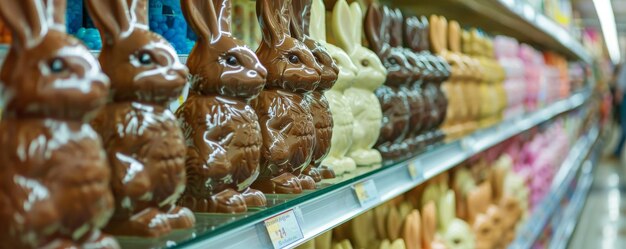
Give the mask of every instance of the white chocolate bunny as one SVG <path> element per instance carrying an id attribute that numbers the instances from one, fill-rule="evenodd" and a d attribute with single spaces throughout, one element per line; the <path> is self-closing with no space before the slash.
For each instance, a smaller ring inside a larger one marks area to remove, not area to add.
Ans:
<path id="1" fill-rule="evenodd" d="M 344 91 L 352 86 L 357 70 L 356 66 L 352 62 L 349 56 L 342 50 L 335 46 L 326 42 L 326 31 L 325 8 L 322 0 L 313 0 L 311 7 L 310 28 L 309 32 L 311 37 L 324 45 L 332 57 L 339 68 L 339 72 L 337 80 L 334 85 L 329 91 L 325 92 L 333 118 L 334 123 L 331 142 L 331 147 L 327 157 L 322 161 L 322 165 L 333 169 L 338 176 L 346 172 L 352 171 L 356 169 L 356 162 L 351 158 L 346 156 L 353 140 L 353 123 L 354 121 L 349 100 L 344 95 Z"/>
<path id="2" fill-rule="evenodd" d="M 354 119 L 353 142 L 348 155 L 353 158 L 357 165 L 369 165 L 380 164 L 382 160 L 381 153 L 372 148 L 378 139 L 382 122 L 382 112 L 379 100 L 373 92 L 384 83 L 387 73 L 380 60 L 374 52 L 362 46 L 361 42 L 362 26 L 362 12 L 360 6 L 355 2 L 350 5 L 344 0 L 338 0 L 333 9 L 330 33 L 334 43 L 344 50 L 350 57 L 358 70 L 353 86 L 345 90 L 344 94 L 351 106 Z"/>
<path id="3" fill-rule="evenodd" d="M 452 190 L 448 190 L 440 199 L 438 205 L 439 212 L 438 213 L 440 225 L 439 232 L 444 242 L 449 249 L 474 249 L 475 245 L 475 239 L 470 226 L 464 221 L 456 217 L 455 212 L 455 195 Z"/>

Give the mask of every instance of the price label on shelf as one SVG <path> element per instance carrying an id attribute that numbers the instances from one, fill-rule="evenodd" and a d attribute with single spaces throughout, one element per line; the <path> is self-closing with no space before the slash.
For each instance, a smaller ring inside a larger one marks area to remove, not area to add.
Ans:
<path id="1" fill-rule="evenodd" d="M 467 151 L 471 153 L 476 153 L 478 149 L 476 147 L 476 139 L 470 136 L 469 136 L 462 139 L 461 138 L 460 144 L 463 150 Z"/>
<path id="2" fill-rule="evenodd" d="M 362 207 L 368 207 L 376 204 L 380 197 L 374 181 L 371 179 L 365 181 L 357 183 L 353 186 L 354 191 L 357 198 Z"/>
<path id="3" fill-rule="evenodd" d="M 289 210 L 265 220 L 264 224 L 274 248 L 279 249 L 284 248 L 297 241 L 303 238 L 303 234 L 293 209 Z"/>
<path id="4" fill-rule="evenodd" d="M 411 160 L 407 166 L 409 174 L 412 180 L 414 180 L 422 178 L 424 173 L 422 168 L 421 161 L 417 160 Z"/>

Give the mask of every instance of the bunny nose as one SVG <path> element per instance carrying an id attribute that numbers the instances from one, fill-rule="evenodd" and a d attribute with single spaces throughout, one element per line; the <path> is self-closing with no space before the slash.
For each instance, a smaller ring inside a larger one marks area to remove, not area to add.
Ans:
<path id="1" fill-rule="evenodd" d="M 251 70 L 249 71 L 254 71 L 258 76 L 262 78 L 266 78 L 267 76 L 267 69 L 263 66 L 259 64 L 255 69 L 256 70 Z"/>

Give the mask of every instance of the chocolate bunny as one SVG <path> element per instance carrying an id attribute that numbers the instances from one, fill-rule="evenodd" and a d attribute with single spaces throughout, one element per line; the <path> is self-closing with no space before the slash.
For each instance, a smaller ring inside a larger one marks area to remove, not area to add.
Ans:
<path id="1" fill-rule="evenodd" d="M 359 165 L 379 165 L 382 160 L 380 152 L 372 148 L 378 139 L 381 131 L 382 111 L 379 100 L 373 92 L 383 84 L 387 73 L 380 60 L 374 52 L 362 46 L 361 41 L 363 26 L 362 12 L 359 4 L 355 2 L 349 5 L 345 0 L 338 0 L 333 8 L 331 22 L 326 23 L 330 26 L 328 29 L 329 41 L 341 48 L 349 55 L 353 63 L 358 69 L 352 86 L 344 91 L 344 95 L 350 104 L 354 118 L 353 127 L 353 140 L 348 155 Z"/>
<path id="2" fill-rule="evenodd" d="M 187 145 L 187 189 L 180 202 L 195 211 L 204 212 L 245 212 L 248 206 L 266 206 L 266 200 L 262 193 L 249 187 L 259 174 L 259 167 L 261 140 L 260 128 L 256 114 L 249 104 L 250 99 L 255 98 L 263 88 L 267 71 L 259 62 L 256 54 L 231 34 L 231 2 L 227 0 L 184 0 L 180 2 L 186 19 L 199 38 L 187 60 L 192 80 L 189 96 L 175 114 L 181 122 Z"/>
<path id="3" fill-rule="evenodd" d="M 333 121 L 332 134 L 328 155 L 322 162 L 322 166 L 332 169 L 337 176 L 340 176 L 347 172 L 356 170 L 356 164 L 353 159 L 347 156 L 348 151 L 352 143 L 353 137 L 353 124 L 354 120 L 350 104 L 345 96 L 345 90 L 351 87 L 357 72 L 357 68 L 352 62 L 347 54 L 339 48 L 326 42 L 326 13 L 323 0 L 313 0 L 311 5 L 310 26 L 309 30 L 311 38 L 323 44 L 339 70 L 335 84 L 327 91 L 324 94 L 328 101 L 328 105 L 332 115 L 332 123 Z"/>
<path id="4" fill-rule="evenodd" d="M 311 164 L 303 171 L 303 175 L 310 175 L 317 183 L 323 178 L 335 178 L 332 168 L 324 167 L 320 167 L 322 162 L 329 152 L 332 137 L 333 121 L 328 101 L 324 95 L 326 91 L 333 87 L 338 77 L 339 69 L 331 56 L 324 46 L 309 36 L 309 25 L 311 17 L 311 0 L 293 0 L 291 13 L 292 19 L 290 27 L 291 35 L 302 42 L 311 52 L 321 68 L 321 79 L 319 85 L 312 93 L 305 95 L 309 105 L 316 131 L 316 141 Z"/>
<path id="5" fill-rule="evenodd" d="M 256 2 L 257 14 L 264 38 L 256 52 L 259 59 L 268 70 L 267 81 L 264 89 L 253 102 L 253 106 L 259 117 L 263 142 L 261 149 L 261 172 L 258 180 L 254 182 L 253 186 L 266 193 L 282 193 L 286 194 L 301 193 L 302 189 L 302 181 L 308 187 L 316 185 L 311 177 L 298 178 L 302 170 L 310 164 L 315 144 L 315 128 L 308 101 L 304 97 L 316 89 L 320 82 L 322 68 L 315 62 L 315 58 L 305 45 L 298 40 L 291 37 L 289 27 L 291 18 L 289 11 L 292 1 L 274 0 L 260 0 Z"/>
<path id="6" fill-rule="evenodd" d="M 443 133 L 437 129 L 443 122 L 445 118 L 448 101 L 446 96 L 441 90 L 441 83 L 447 80 L 450 74 L 450 66 L 441 58 L 430 53 L 429 30 L 429 23 L 427 18 L 423 16 L 421 17 L 409 17 L 405 19 L 404 27 L 404 31 L 405 46 L 417 53 L 425 66 L 424 75 L 424 80 L 421 85 L 423 93 L 425 96 L 425 101 L 428 112 L 430 114 L 425 128 L 424 138 L 418 140 L 426 140 L 427 144 L 443 140 Z"/>
<path id="7" fill-rule="evenodd" d="M 110 81 L 101 71 L 97 61 L 79 40 L 67 34 L 65 28 L 66 0 L 43 1 L 39 0 L 0 0 L 0 18 L 12 33 L 13 41 L 0 73 L 0 93 L 5 108 L 0 123 L 0 196 L 0 239 L 2 248 L 120 248 L 115 240 L 100 231 L 112 215 L 113 197 L 109 185 L 111 175 L 98 134 L 85 122 L 105 103 Z"/>
<path id="8" fill-rule="evenodd" d="M 409 125 L 409 129 L 405 141 L 409 149 L 409 153 L 415 153 L 422 149 L 426 146 L 424 139 L 419 139 L 419 136 L 427 126 L 430 118 L 430 113 L 426 113 L 429 107 L 421 86 L 425 75 L 425 68 L 424 61 L 416 54 L 411 50 L 403 47 L 403 25 L 404 19 L 399 9 L 392 9 L 389 13 L 391 22 L 390 29 L 390 46 L 395 47 L 402 48 L 402 51 L 406 58 L 408 63 L 411 67 L 411 72 L 410 84 L 402 89 L 406 94 L 410 112 Z"/>
<path id="9" fill-rule="evenodd" d="M 409 129 L 410 112 L 406 94 L 406 89 L 412 76 L 411 71 L 412 68 L 403 53 L 403 49 L 399 47 L 393 47 L 390 45 L 391 39 L 390 29 L 392 24 L 391 11 L 387 6 L 380 7 L 376 2 L 369 5 L 364 21 L 365 31 L 365 35 L 370 47 L 378 56 L 387 70 L 387 78 L 384 85 L 378 88 L 375 92 L 381 103 L 383 114 L 383 122 L 379 139 L 377 143 L 377 147 L 384 159 L 396 159 L 407 154 L 408 150 L 407 145 L 404 141 Z"/>
<path id="10" fill-rule="evenodd" d="M 176 205 L 178 199 L 185 189 L 185 146 L 182 133 L 174 115 L 165 105 L 180 95 L 188 73 L 186 67 L 178 61 L 178 57 L 171 45 L 160 36 L 148 30 L 147 21 L 147 0 L 86 0 L 88 11 L 101 34 L 103 45 L 99 58 L 102 69 L 111 79 L 111 100 L 92 122 L 95 129 L 101 135 L 113 173 L 111 184 L 115 198 L 116 207 L 114 215 L 106 230 L 118 235 L 144 236 L 157 237 L 168 233 L 173 229 L 191 228 L 196 221 L 190 210 Z"/>

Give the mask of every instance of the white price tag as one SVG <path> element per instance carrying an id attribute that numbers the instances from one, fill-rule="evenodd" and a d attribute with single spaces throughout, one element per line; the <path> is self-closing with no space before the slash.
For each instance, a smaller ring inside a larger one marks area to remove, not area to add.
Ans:
<path id="1" fill-rule="evenodd" d="M 411 160 L 407 166 L 411 179 L 414 180 L 419 179 L 423 177 L 423 167 L 422 169 L 421 161 L 417 160 Z"/>
<path id="2" fill-rule="evenodd" d="M 303 234 L 293 209 L 289 210 L 265 220 L 264 223 L 270 238 L 275 249 L 279 249 L 284 248 L 289 245 L 303 238 Z"/>
<path id="3" fill-rule="evenodd" d="M 476 140 L 473 138 L 471 137 L 468 137 L 461 139 L 461 141 L 460 141 L 462 149 L 467 151 L 471 153 L 475 153 L 477 151 L 476 144 Z"/>
<path id="4" fill-rule="evenodd" d="M 380 197 L 374 181 L 371 179 L 365 181 L 357 183 L 353 186 L 354 191 L 356 196 L 362 207 L 368 207 L 376 204 Z"/>

